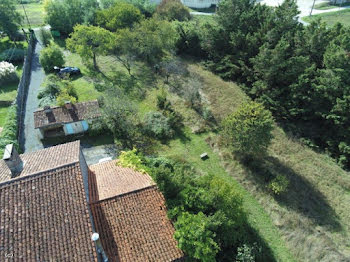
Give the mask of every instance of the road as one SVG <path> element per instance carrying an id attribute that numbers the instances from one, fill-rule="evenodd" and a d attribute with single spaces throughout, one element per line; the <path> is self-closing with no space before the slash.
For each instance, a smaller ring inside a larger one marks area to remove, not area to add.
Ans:
<path id="1" fill-rule="evenodd" d="M 42 48 L 43 48 L 39 41 L 36 46 L 32 62 L 32 70 L 30 84 L 28 90 L 28 94 L 26 103 L 26 107 L 24 121 L 24 138 L 25 136 L 24 151 L 26 153 L 36 151 L 44 147 L 40 140 L 39 135 L 40 134 L 38 130 L 34 128 L 34 116 L 33 112 L 38 108 L 39 104 L 39 100 L 37 99 L 37 95 L 39 91 L 41 85 L 45 79 L 45 75 L 44 71 L 39 62 L 39 55 Z"/>

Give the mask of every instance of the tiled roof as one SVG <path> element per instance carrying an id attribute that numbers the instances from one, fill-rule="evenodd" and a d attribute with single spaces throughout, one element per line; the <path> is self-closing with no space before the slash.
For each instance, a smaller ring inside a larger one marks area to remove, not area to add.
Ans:
<path id="1" fill-rule="evenodd" d="M 124 168 L 116 165 L 116 161 L 109 161 L 105 162 L 91 165 L 88 167 L 93 174 L 90 175 L 96 180 L 93 184 L 97 186 L 96 190 L 92 191 L 99 193 L 91 197 L 90 200 L 92 202 L 105 199 L 136 190 L 150 186 L 155 184 L 149 175 L 138 172 L 130 168 Z"/>
<path id="2" fill-rule="evenodd" d="M 152 186 L 143 189 L 115 197 L 111 199 L 101 201 L 90 205 L 95 222 L 96 230 L 100 234 L 103 247 L 107 254 L 109 261 L 132 262 L 144 262 L 149 261 L 160 262 L 181 261 L 184 255 L 181 250 L 177 248 L 177 243 L 173 236 L 174 232 L 174 228 L 170 221 L 167 217 L 164 197 L 159 191 L 156 186 Z"/>
<path id="3" fill-rule="evenodd" d="M 90 238 L 92 230 L 80 167 L 78 163 L 73 164 L 37 174 L 17 178 L 0 183 L 0 257 L 3 262 L 6 254 L 12 257 L 9 261 L 97 261 L 95 248 Z"/>
<path id="4" fill-rule="evenodd" d="M 16 176 L 24 176 L 41 172 L 54 169 L 61 166 L 74 163 L 79 161 L 80 141 L 76 141 L 64 144 L 47 148 L 35 152 L 19 155 L 24 164 L 22 172 Z M 1 158 L 0 163 L 0 182 L 11 179 L 11 173 L 4 161 Z"/>
<path id="5" fill-rule="evenodd" d="M 38 128 L 46 126 L 67 123 L 75 122 L 83 120 L 95 118 L 101 116 L 97 99 L 92 101 L 77 103 L 73 105 L 71 110 L 68 110 L 65 106 L 59 107 L 51 107 L 51 113 L 45 113 L 45 109 L 40 109 L 34 112 L 34 122 L 35 128 Z"/>
<path id="6" fill-rule="evenodd" d="M 109 161 L 90 166 L 89 181 L 90 205 L 96 228 L 101 237 L 102 245 L 110 261 L 127 262 L 139 262 L 153 261 L 157 262 L 174 261 L 182 261 L 184 255 L 181 250 L 177 248 L 177 243 L 173 236 L 174 232 L 174 228 L 171 222 L 167 217 L 164 197 L 148 175 L 139 173 L 127 168 L 117 167 L 114 161 Z"/>

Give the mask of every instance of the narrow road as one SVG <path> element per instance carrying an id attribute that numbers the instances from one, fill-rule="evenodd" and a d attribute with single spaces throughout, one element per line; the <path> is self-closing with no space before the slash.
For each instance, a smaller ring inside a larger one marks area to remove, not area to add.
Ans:
<path id="1" fill-rule="evenodd" d="M 32 69 L 30 85 L 29 86 L 27 99 L 26 104 L 26 108 L 24 122 L 24 134 L 25 140 L 24 149 L 25 153 L 36 151 L 44 147 L 39 137 L 40 132 L 36 129 L 34 129 L 34 116 L 33 112 L 38 108 L 39 104 L 39 100 L 37 99 L 37 95 L 39 91 L 40 87 L 43 82 L 45 78 L 45 74 L 39 62 L 39 55 L 42 48 L 43 48 L 40 42 L 37 42 L 32 62 Z"/>

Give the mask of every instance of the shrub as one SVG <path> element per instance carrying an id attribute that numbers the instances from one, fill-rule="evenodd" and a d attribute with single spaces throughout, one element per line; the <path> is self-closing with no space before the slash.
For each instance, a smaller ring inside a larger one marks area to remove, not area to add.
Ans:
<path id="1" fill-rule="evenodd" d="M 144 120 L 144 128 L 145 132 L 149 135 L 154 136 L 158 139 L 164 139 L 173 137 L 174 133 L 169 123 L 169 120 L 159 112 L 149 112 L 146 116 Z"/>
<path id="2" fill-rule="evenodd" d="M 147 173 L 147 170 L 149 170 L 149 168 L 143 164 L 143 162 L 142 157 L 141 157 L 137 154 L 137 150 L 134 148 L 133 150 L 127 151 L 122 151 L 120 155 L 116 164 L 119 166 L 131 168 L 139 172 L 143 173 Z"/>
<path id="3" fill-rule="evenodd" d="M 179 21 L 186 21 L 190 19 L 191 17 L 190 13 L 188 8 L 182 4 L 180 0 L 162 0 L 162 1 L 158 6 L 156 10 L 156 14 L 158 14 L 161 18 L 166 19 L 170 21 L 178 20 Z"/>
<path id="4" fill-rule="evenodd" d="M 54 67 L 54 66 L 61 67 L 63 66 L 65 62 L 63 53 L 59 47 L 55 44 L 52 43 L 47 47 L 42 50 L 40 54 L 40 63 L 43 67 L 45 71 L 45 72 L 49 72 L 53 71 Z"/>
<path id="5" fill-rule="evenodd" d="M 269 184 L 268 186 L 269 188 L 274 194 L 279 195 L 282 193 L 286 192 L 289 184 L 289 180 L 283 175 L 279 175 L 273 179 Z"/>
<path id="6" fill-rule="evenodd" d="M 243 245 L 237 248 L 236 262 L 255 262 L 256 255 L 255 255 L 256 253 L 262 251 L 258 247 L 256 243 L 255 242 L 253 246 L 246 245 L 248 244 L 243 244 Z"/>
<path id="7" fill-rule="evenodd" d="M 265 153 L 269 144 L 270 144 L 272 137 L 273 123 L 273 119 L 270 112 L 264 108 L 261 104 L 254 102 L 249 102 L 243 104 L 234 112 L 224 119 L 222 124 L 223 130 L 222 134 L 225 142 L 231 147 L 234 152 L 238 152 L 244 155 L 259 155 Z"/>
<path id="8" fill-rule="evenodd" d="M 88 121 L 90 122 L 89 123 L 89 128 L 88 130 L 89 136 L 98 136 L 104 134 L 109 133 L 109 131 L 107 127 L 103 121 L 99 118 Z"/>
<path id="9" fill-rule="evenodd" d="M 16 105 L 13 105 L 9 108 L 8 113 L 7 118 L 6 118 L 2 133 L 0 135 L 0 155 L 3 155 L 3 151 L 6 145 L 9 144 L 14 144 L 17 148 L 18 150 L 17 131 L 17 109 Z"/>
<path id="10" fill-rule="evenodd" d="M 12 64 L 5 61 L 1 62 L 0 63 L 0 83 L 3 84 L 12 82 L 17 80 L 18 78 L 17 74 L 16 73 L 16 67 Z"/>
<path id="11" fill-rule="evenodd" d="M 39 39 L 41 42 L 45 47 L 49 46 L 51 42 L 53 39 L 52 35 L 50 30 L 48 30 L 43 27 L 41 27 L 39 31 L 39 36 L 38 34 Z"/>
<path id="12" fill-rule="evenodd" d="M 2 60 L 10 62 L 23 62 L 24 60 L 25 52 L 26 54 L 25 50 L 18 48 L 14 48 L 12 49 L 8 49 L 4 51 L 0 54 L 0 60 Z"/>

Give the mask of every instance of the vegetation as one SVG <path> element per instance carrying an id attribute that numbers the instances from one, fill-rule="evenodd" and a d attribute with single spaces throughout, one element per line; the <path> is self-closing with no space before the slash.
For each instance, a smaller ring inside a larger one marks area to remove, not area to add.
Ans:
<path id="1" fill-rule="evenodd" d="M 0 62 L 0 84 L 5 85 L 9 83 L 16 82 L 18 79 L 18 77 L 16 73 L 16 68 L 13 64 L 3 61 L 4 62 Z"/>
<path id="2" fill-rule="evenodd" d="M 47 29 L 43 27 L 42 26 L 39 30 L 38 35 L 38 37 L 40 41 L 45 47 L 49 46 L 49 45 L 53 39 L 52 35 L 51 34 L 50 30 Z"/>
<path id="3" fill-rule="evenodd" d="M 244 104 L 238 109 L 226 118 L 223 122 L 223 135 L 225 139 L 225 143 L 232 147 L 233 151 L 245 156 L 265 154 L 269 145 L 270 145 L 272 137 L 271 131 L 273 130 L 273 120 L 270 112 L 264 109 L 262 105 L 255 102 L 251 102 Z"/>
<path id="4" fill-rule="evenodd" d="M 321 21 L 326 23 L 329 26 L 336 26 L 337 23 L 341 23 L 345 26 L 350 26 L 350 9 L 344 9 L 344 10 L 326 13 L 318 14 L 310 16 L 307 16 L 302 18 L 305 22 L 312 23 L 310 22 L 315 22 L 320 19 L 321 19 Z"/>
<path id="5" fill-rule="evenodd" d="M 28 28 L 30 27 L 33 28 L 43 26 L 45 22 L 44 21 L 44 6 L 42 2 L 45 2 L 43 1 L 33 1 L 26 3 L 25 4 L 25 0 L 21 1 L 24 5 L 24 10 L 23 8 L 22 4 L 17 4 L 16 6 L 16 10 L 21 14 L 23 18 L 21 27 Z M 25 8 L 26 16 L 24 12 L 24 11 Z"/>
<path id="6" fill-rule="evenodd" d="M 166 19 L 170 21 L 178 20 L 179 21 L 186 21 L 190 19 L 191 17 L 190 13 L 188 8 L 184 6 L 180 0 L 162 0 L 162 1 L 158 6 L 156 12 L 156 14 L 160 16 L 162 19 Z"/>
<path id="7" fill-rule="evenodd" d="M 318 4 L 315 5 L 314 9 L 321 10 L 327 10 L 341 7 L 350 5 L 350 2 L 342 3 L 343 4 L 338 4 L 331 1 L 327 2 L 322 2 Z"/>
<path id="8" fill-rule="evenodd" d="M 60 67 L 61 67 L 65 64 L 63 53 L 59 47 L 56 44 L 52 43 L 41 51 L 39 61 L 40 59 L 40 63 L 45 71 L 46 72 L 51 72 L 53 71 L 55 66 Z"/>
<path id="9" fill-rule="evenodd" d="M 16 11 L 15 1 L 11 0 L 2 0 L 0 3 L 0 31 L 4 32 L 9 38 L 14 39 L 18 36 L 18 30 L 22 20 L 22 18 L 21 14 Z"/>
<path id="10" fill-rule="evenodd" d="M 8 112 L 3 129 L 0 135 L 0 155 L 2 156 L 4 152 L 4 150 L 7 144 L 14 144 L 17 148 L 18 150 L 17 131 L 17 107 L 14 105 L 9 108 Z"/>

